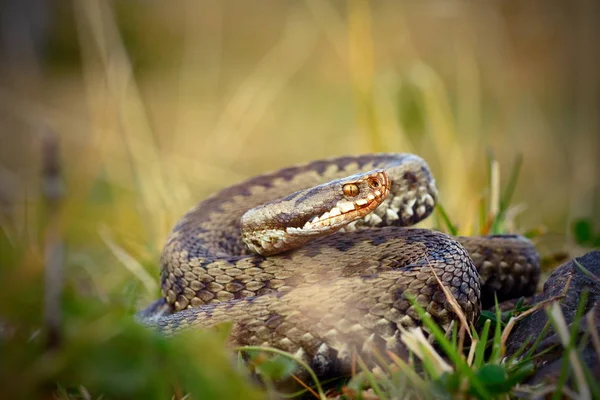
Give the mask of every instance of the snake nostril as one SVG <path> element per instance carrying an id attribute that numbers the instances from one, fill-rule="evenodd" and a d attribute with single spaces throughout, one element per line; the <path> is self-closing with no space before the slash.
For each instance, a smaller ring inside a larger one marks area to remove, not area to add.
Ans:
<path id="1" fill-rule="evenodd" d="M 375 178 L 373 178 L 369 180 L 369 186 L 374 189 L 375 189 L 381 186 L 380 182 Z"/>

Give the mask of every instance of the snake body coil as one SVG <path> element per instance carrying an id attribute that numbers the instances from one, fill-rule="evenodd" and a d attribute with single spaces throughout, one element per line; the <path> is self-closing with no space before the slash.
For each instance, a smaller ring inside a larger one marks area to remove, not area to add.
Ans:
<path id="1" fill-rule="evenodd" d="M 348 372 L 354 352 L 364 355 L 375 347 L 397 353 L 402 351 L 399 328 L 420 325 L 418 315 L 408 299 L 410 293 L 444 329 L 457 318 L 438 280 L 450 291 L 471 323 L 478 318 L 482 304 L 492 304 L 495 292 L 500 299 L 532 295 L 539 277 L 539 256 L 528 239 L 514 235 L 454 238 L 432 230 L 404 228 L 426 218 L 433 210 L 437 197 L 435 182 L 425 161 L 412 154 L 376 154 L 317 161 L 256 177 L 228 188 L 198 204 L 179 221 L 168 240 L 161 257 L 163 298 L 139 314 L 144 321 L 166 333 L 173 333 L 185 327 L 210 327 L 225 321 L 234 323 L 229 341 L 233 345 L 266 345 L 288 351 L 303 359 L 321 375 Z M 371 193 L 347 176 L 367 172 Z M 320 235 L 324 226 L 334 228 L 329 236 Z M 356 220 L 335 225 L 349 214 Z M 316 237 L 305 240 L 308 231 Z"/>

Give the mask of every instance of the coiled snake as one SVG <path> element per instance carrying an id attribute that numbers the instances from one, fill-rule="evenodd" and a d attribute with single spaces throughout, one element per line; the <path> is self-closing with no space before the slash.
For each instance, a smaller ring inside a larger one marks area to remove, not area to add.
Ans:
<path id="1" fill-rule="evenodd" d="M 144 322 L 166 333 L 173 333 L 185 327 L 210 327 L 227 320 L 234 324 L 229 340 L 232 345 L 266 345 L 288 351 L 303 359 L 321 375 L 348 371 L 354 352 L 365 353 L 375 345 L 392 352 L 402 351 L 398 326 L 419 326 L 419 318 L 407 295 L 411 294 L 442 327 L 447 328 L 456 317 L 433 271 L 458 302 L 469 322 L 477 321 L 482 303 L 489 306 L 497 293 L 499 300 L 533 294 L 539 277 L 539 257 L 531 242 L 520 236 L 452 237 L 435 231 L 405 227 L 426 218 L 432 211 L 438 196 L 434 180 L 426 163 L 413 154 L 375 154 L 316 161 L 259 176 L 225 189 L 201 202 L 181 219 L 172 231 L 161 257 L 163 298 L 139 314 Z"/>

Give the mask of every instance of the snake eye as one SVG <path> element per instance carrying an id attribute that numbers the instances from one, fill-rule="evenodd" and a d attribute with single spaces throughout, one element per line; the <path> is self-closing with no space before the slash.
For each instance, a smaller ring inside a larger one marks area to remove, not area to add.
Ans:
<path id="1" fill-rule="evenodd" d="M 347 196 L 354 197 L 358 195 L 359 193 L 359 189 L 357 185 L 355 184 L 347 184 L 343 186 L 343 193 Z"/>
<path id="2" fill-rule="evenodd" d="M 375 189 L 380 187 L 381 186 L 380 182 L 376 179 L 375 178 L 371 178 L 368 183 L 371 188 Z"/>

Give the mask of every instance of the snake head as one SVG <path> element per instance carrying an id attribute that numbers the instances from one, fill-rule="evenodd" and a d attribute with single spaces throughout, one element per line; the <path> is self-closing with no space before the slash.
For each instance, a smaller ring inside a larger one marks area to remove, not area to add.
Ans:
<path id="1" fill-rule="evenodd" d="M 352 222 L 364 217 L 378 207 L 389 195 L 391 183 L 387 171 L 380 169 L 357 174 L 296 192 L 285 198 L 253 208 L 244 214 L 241 219 L 242 238 L 250 250 L 263 255 L 271 255 L 298 247 L 315 238 L 332 234 Z"/>
<path id="2" fill-rule="evenodd" d="M 390 194 L 374 211 L 344 227 L 343 231 L 349 232 L 385 226 L 408 226 L 418 223 L 430 215 L 434 208 L 438 197 L 435 181 L 426 163 L 420 157 L 412 155 L 404 155 L 398 164 L 389 166 L 385 169 L 390 178 Z"/>

